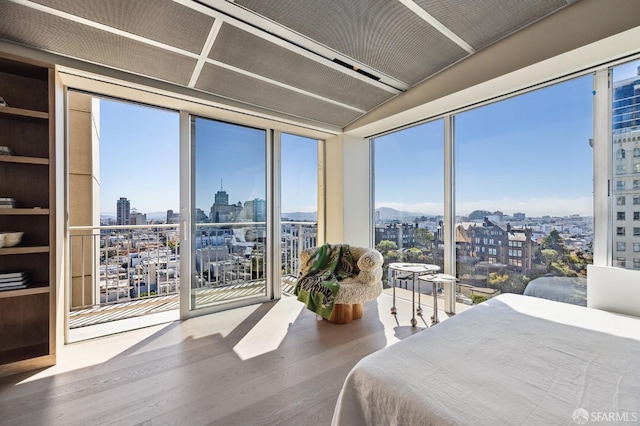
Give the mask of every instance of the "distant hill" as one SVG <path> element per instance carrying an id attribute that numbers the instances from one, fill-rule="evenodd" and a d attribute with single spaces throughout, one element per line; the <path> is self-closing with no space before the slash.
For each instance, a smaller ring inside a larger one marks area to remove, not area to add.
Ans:
<path id="1" fill-rule="evenodd" d="M 282 213 L 281 215 L 282 219 L 287 219 L 293 221 L 313 221 L 313 222 L 317 221 L 317 212 L 290 212 L 288 213 Z"/>
<path id="2" fill-rule="evenodd" d="M 395 220 L 405 221 L 406 220 L 412 220 L 416 217 L 422 216 L 422 214 L 396 210 L 392 208 L 386 207 L 381 207 L 375 210 L 379 216 L 380 220 L 384 221 Z"/>
<path id="3" fill-rule="evenodd" d="M 158 211 L 160 212 L 156 212 L 146 213 L 147 221 L 152 221 L 150 220 L 166 222 L 167 215 L 166 211 Z M 175 213 L 179 210 L 174 210 Z"/>

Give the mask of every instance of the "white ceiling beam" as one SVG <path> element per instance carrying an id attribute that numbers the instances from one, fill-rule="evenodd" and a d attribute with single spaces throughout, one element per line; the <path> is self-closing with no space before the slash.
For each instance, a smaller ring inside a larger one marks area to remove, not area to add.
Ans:
<path id="1" fill-rule="evenodd" d="M 409 85 L 367 65 L 316 42 L 275 22 L 254 13 L 234 3 L 223 0 L 201 0 L 203 4 L 209 5 L 209 8 L 191 0 L 172 0 L 175 2 L 222 20 L 241 29 L 317 62 L 321 64 L 332 68 L 352 77 L 392 93 L 397 94 L 409 89 Z M 354 66 L 381 79 L 377 81 L 350 69 L 332 62 L 334 58 Z"/>
<path id="2" fill-rule="evenodd" d="M 179 48 L 175 47 L 150 39 L 93 21 L 52 8 L 26 0 L 8 0 L 14 3 L 55 16 L 59 17 L 97 29 L 133 40 L 179 54 L 191 58 L 199 58 L 199 55 Z"/>
<path id="3" fill-rule="evenodd" d="M 430 14 L 414 2 L 411 0 L 397 0 L 422 19 L 470 54 L 474 53 L 476 50 L 456 34 Z"/>
<path id="4" fill-rule="evenodd" d="M 216 19 L 213 24 L 205 43 L 197 63 L 195 67 L 190 80 L 187 87 L 193 88 L 197 82 L 203 67 L 207 59 L 211 49 L 217 37 L 222 26 L 222 20 Z"/>

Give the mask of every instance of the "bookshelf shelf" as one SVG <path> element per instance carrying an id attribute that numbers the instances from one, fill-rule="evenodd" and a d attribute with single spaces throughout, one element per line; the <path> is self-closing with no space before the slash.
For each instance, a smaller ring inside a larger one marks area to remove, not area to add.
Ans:
<path id="1" fill-rule="evenodd" d="M 55 240 L 55 215 L 50 214 L 55 203 L 54 137 L 55 133 L 54 106 L 54 68 L 50 65 L 24 59 L 8 54 L 0 54 L 0 94 L 10 106 L 0 106 L 0 146 L 13 155 L 0 155 L 0 197 L 15 199 L 19 204 L 18 208 L 0 208 L 0 232 L 25 231 L 22 240 L 18 246 L 0 248 L 0 377 L 55 364 L 55 252 L 50 248 Z M 16 271 L 24 271 L 24 275 L 18 273 L 15 285 L 8 286 Z M 17 287 L 26 284 L 24 288 Z"/>

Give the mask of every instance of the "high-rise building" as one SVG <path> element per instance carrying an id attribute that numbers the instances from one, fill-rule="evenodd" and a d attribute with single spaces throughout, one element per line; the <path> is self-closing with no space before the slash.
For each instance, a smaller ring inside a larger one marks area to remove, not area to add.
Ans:
<path id="1" fill-rule="evenodd" d="M 637 70 L 637 75 L 614 83 L 613 88 L 612 122 L 613 140 L 614 175 L 612 192 L 615 200 L 613 222 L 613 265 L 626 268 L 640 269 L 640 65 Z"/>
<path id="2" fill-rule="evenodd" d="M 228 194 L 222 189 L 216 193 L 214 197 L 214 202 L 217 204 L 224 205 L 228 205 L 229 203 L 229 199 Z"/>
<path id="3" fill-rule="evenodd" d="M 117 202 L 117 219 L 116 221 L 117 225 L 130 225 L 130 202 L 126 197 L 121 197 Z"/>
<path id="4" fill-rule="evenodd" d="M 180 216 L 179 212 L 174 212 L 174 211 L 170 209 L 171 210 L 167 210 L 166 223 L 169 224 L 178 224 L 180 220 Z"/>
<path id="5" fill-rule="evenodd" d="M 252 222 L 262 222 L 266 221 L 266 201 L 263 199 L 255 199 L 244 202 L 245 220 Z"/>
<path id="6" fill-rule="evenodd" d="M 130 213 L 129 224 L 132 225 L 146 225 L 147 223 L 147 219 L 146 214 L 140 213 L 135 211 Z"/>
<path id="7" fill-rule="evenodd" d="M 227 193 L 222 189 L 216 193 L 214 197 L 214 203 L 210 210 L 210 222 L 216 223 L 235 222 L 242 210 L 242 203 L 233 204 L 229 205 L 228 200 L 229 198 Z"/>

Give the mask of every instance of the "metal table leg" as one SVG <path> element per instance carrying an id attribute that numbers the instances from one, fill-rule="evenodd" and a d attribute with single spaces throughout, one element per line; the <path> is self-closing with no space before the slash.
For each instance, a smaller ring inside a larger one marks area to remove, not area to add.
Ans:
<path id="1" fill-rule="evenodd" d="M 393 294 L 392 301 L 391 313 L 392 315 L 396 315 L 397 313 L 397 309 L 395 304 L 396 298 L 396 271 L 392 269 L 392 290 Z"/>
<path id="2" fill-rule="evenodd" d="M 412 284 L 413 282 L 412 289 L 412 315 L 411 324 L 414 328 L 417 324 L 417 321 L 415 317 L 416 312 L 415 307 L 415 293 L 416 287 L 415 289 L 416 279 L 416 274 L 412 272 Z"/>
<path id="3" fill-rule="evenodd" d="M 432 289 L 433 296 L 433 316 L 431 317 L 432 321 L 432 325 L 439 323 L 438 314 L 437 292 L 437 282 L 433 281 L 433 291 Z"/>
<path id="4" fill-rule="evenodd" d="M 420 279 L 418 279 L 418 304 L 417 315 L 422 317 L 423 311 L 422 307 L 421 306 L 421 294 Z"/>

